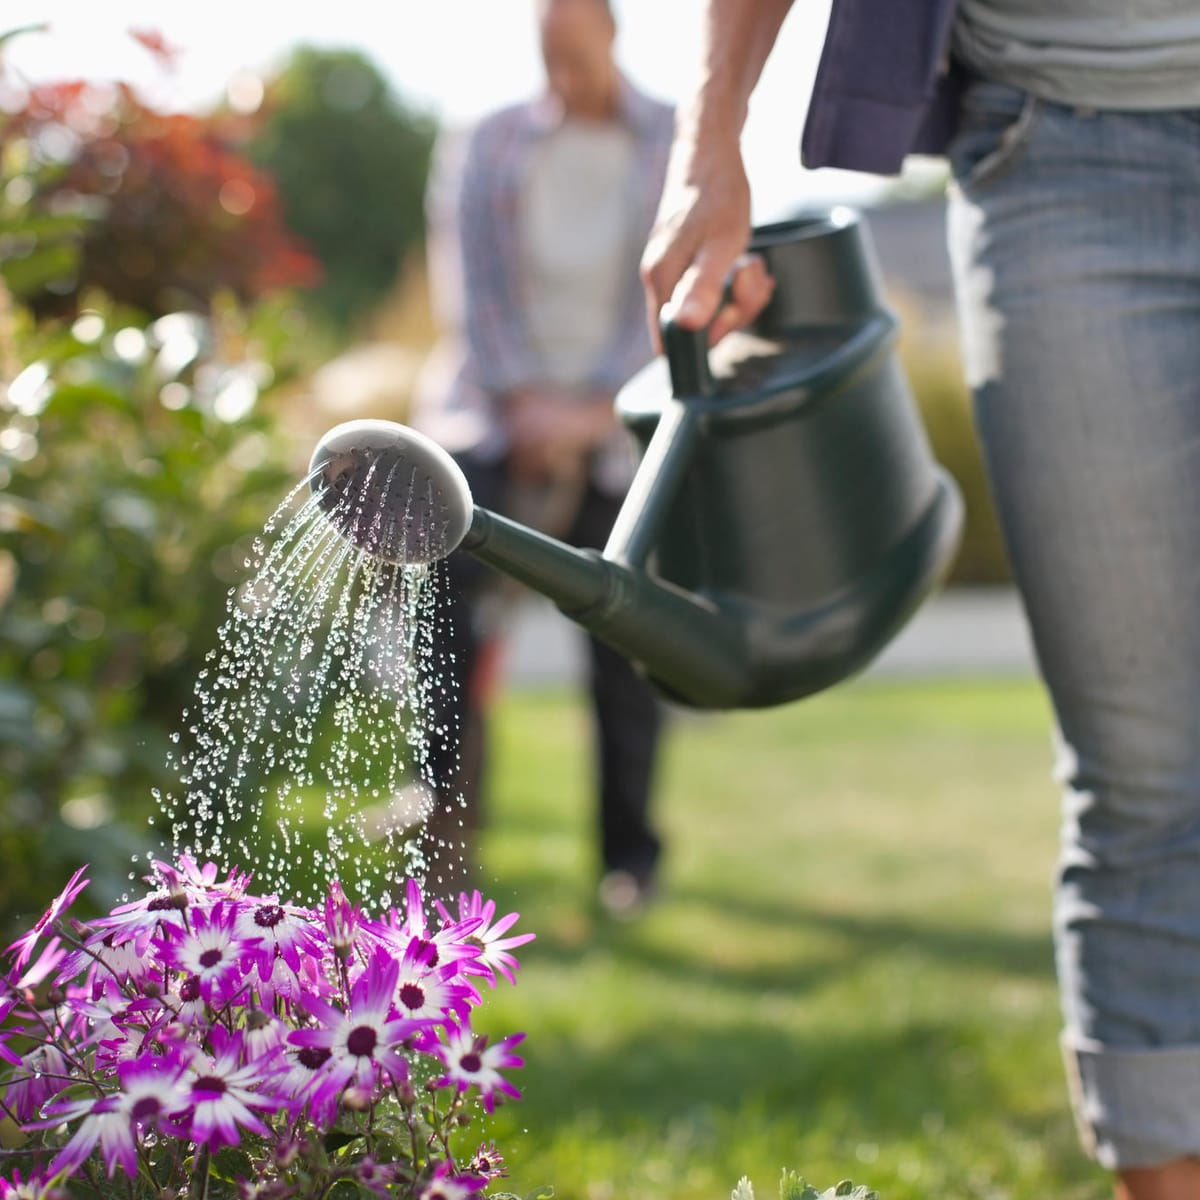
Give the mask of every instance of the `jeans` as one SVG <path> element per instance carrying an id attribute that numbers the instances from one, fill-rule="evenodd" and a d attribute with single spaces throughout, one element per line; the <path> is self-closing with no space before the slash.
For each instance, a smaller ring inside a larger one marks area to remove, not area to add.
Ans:
<path id="1" fill-rule="evenodd" d="M 1044 102 L 1009 87 L 981 80 L 967 90 L 963 122 L 953 144 L 949 236 L 967 372 L 1000 519 L 1058 726 L 1058 776 L 1065 790 L 1055 909 L 1055 946 L 1064 1013 L 1063 1043 L 1081 1135 L 1094 1156 L 1107 1167 L 1147 1166 L 1200 1152 L 1200 112 L 1095 112 Z"/>

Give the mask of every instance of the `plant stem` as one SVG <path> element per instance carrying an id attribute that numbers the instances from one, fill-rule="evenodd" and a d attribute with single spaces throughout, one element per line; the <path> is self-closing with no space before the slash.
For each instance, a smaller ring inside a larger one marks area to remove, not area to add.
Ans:
<path id="1" fill-rule="evenodd" d="M 205 1145 L 197 1150 L 193 1167 L 193 1173 L 189 1189 L 189 1200 L 207 1200 L 210 1162 L 210 1149 Z"/>

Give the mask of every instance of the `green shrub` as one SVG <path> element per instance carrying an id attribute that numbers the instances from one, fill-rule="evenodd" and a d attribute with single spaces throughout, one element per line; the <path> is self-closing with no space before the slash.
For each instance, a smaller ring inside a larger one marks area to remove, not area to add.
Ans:
<path id="1" fill-rule="evenodd" d="M 248 156 L 277 181 L 288 227 L 311 247 L 323 266 L 324 280 L 310 295 L 313 312 L 343 334 L 369 315 L 394 288 L 406 257 L 424 238 L 424 196 L 435 132 L 433 119 L 404 105 L 369 59 L 354 51 L 300 47 L 266 88 L 266 98 L 245 146 Z"/>
<path id="2" fill-rule="evenodd" d="M 211 319 L 179 312 L 144 326 L 113 309 L 96 307 L 66 327 L 39 328 L 19 319 L 9 323 L 29 362 L 0 397 L 0 925 L 37 913 L 71 867 L 90 859 L 99 899 L 108 902 L 124 883 L 130 854 L 146 837 L 153 788 L 167 786 L 167 749 L 225 610 L 226 593 L 239 574 L 251 538 L 295 480 L 259 395 L 275 381 L 263 336 L 232 306 Z M 278 313 L 254 318 L 269 325 Z"/>

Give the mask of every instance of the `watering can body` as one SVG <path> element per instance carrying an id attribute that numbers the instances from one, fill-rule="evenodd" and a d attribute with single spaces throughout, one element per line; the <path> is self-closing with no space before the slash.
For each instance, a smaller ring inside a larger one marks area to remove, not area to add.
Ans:
<path id="1" fill-rule="evenodd" d="M 552 597 L 569 616 L 631 657 L 665 696 L 698 708 L 749 708 L 787 703 L 831 686 L 867 666 L 943 578 L 959 543 L 963 509 L 956 487 L 935 461 L 894 351 L 898 323 L 883 302 L 865 230 L 857 215 L 842 208 L 825 217 L 761 227 L 751 243 L 777 282 L 771 303 L 753 324 L 709 351 L 703 334 L 664 326 L 665 354 L 634 377 L 618 395 L 617 411 L 642 449 L 641 463 L 604 553 L 574 550 L 478 509 L 463 547 Z"/>

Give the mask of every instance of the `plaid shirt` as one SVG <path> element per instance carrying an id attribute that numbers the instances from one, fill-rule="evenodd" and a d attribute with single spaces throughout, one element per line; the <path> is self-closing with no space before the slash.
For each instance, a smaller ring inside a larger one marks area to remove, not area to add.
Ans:
<path id="1" fill-rule="evenodd" d="M 532 346 L 522 299 L 526 286 L 520 249 L 518 208 L 523 180 L 540 139 L 556 129 L 563 116 L 555 98 L 550 95 L 501 110 L 483 120 L 469 135 L 439 145 L 428 201 L 431 280 L 438 317 L 448 337 L 435 356 L 437 364 L 419 389 L 414 422 L 452 451 L 472 451 L 495 458 L 504 452 L 504 436 L 496 415 L 498 397 L 516 388 L 543 381 L 543 372 Z M 639 247 L 649 235 L 662 189 L 673 132 L 673 109 L 623 83 L 618 117 L 633 134 Z M 637 259 L 630 259 L 611 341 L 583 386 L 614 392 L 652 357 Z"/>

